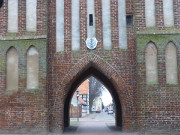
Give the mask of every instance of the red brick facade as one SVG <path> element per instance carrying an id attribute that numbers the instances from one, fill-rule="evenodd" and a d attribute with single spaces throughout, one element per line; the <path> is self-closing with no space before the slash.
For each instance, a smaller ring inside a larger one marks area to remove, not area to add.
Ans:
<path id="1" fill-rule="evenodd" d="M 17 37 L 26 36 L 36 36 L 47 35 L 47 1 L 45 0 L 37 0 L 37 32 L 35 33 L 31 32 L 27 33 L 26 30 L 26 1 L 24 0 L 18 0 L 18 33 L 14 34 L 9 33 L 7 32 L 8 22 L 8 0 L 5 0 L 4 3 L 4 4 L 0 9 L 0 37 L 13 36 Z"/>
<path id="2" fill-rule="evenodd" d="M 118 12 L 118 0 L 111 0 L 111 28 L 112 50 L 103 50 L 102 5 L 102 0 L 95 0 L 96 32 L 96 38 L 98 41 L 97 49 L 91 51 L 87 49 L 85 42 L 87 38 L 87 5 L 86 0 L 80 0 L 80 51 L 71 51 L 71 0 L 64 0 L 64 52 L 56 52 L 56 0 L 38 0 L 37 9 L 37 33 L 26 32 L 25 1 L 19 0 L 19 18 L 18 27 L 19 32 L 16 34 L 7 33 L 7 4 L 8 0 L 6 0 L 4 5 L 0 10 L 0 89 L 0 133 L 35 133 L 44 134 L 49 132 L 60 133 L 64 130 L 64 127 L 69 126 L 69 118 L 70 101 L 76 88 L 85 80 L 90 76 L 94 76 L 104 84 L 112 95 L 116 106 L 116 122 L 117 126 L 122 126 L 122 131 L 139 131 L 142 133 L 156 129 L 162 131 L 167 130 L 171 133 L 178 134 L 180 129 L 180 85 L 167 85 L 165 82 L 165 69 L 163 48 L 166 44 L 166 41 L 174 41 L 178 49 L 177 53 L 178 57 L 178 69 L 180 69 L 180 50 L 178 46 L 180 45 L 180 0 L 174 0 L 174 10 L 175 26 L 172 28 L 164 28 L 163 23 L 162 0 L 156 0 L 156 28 L 147 29 L 145 23 L 145 0 L 126 0 L 126 14 L 133 15 L 133 25 L 127 25 L 128 49 L 119 49 Z M 20 62 L 19 63 L 19 87 L 18 92 L 10 95 L 6 94 L 6 70 L 5 68 L 6 52 L 10 46 L 15 46 L 18 50 Z M 40 56 L 40 82 L 39 89 L 32 91 L 26 90 L 26 51 L 30 45 L 34 45 L 38 48 Z M 158 48 L 158 70 L 159 84 L 155 85 L 146 85 L 144 50 L 149 41 L 155 42 Z M 158 32 L 158 36 L 152 35 Z M 180 70 L 177 75 L 180 76 Z"/>
<path id="3" fill-rule="evenodd" d="M 48 81 L 49 99 L 54 102 L 50 104 L 51 108 L 49 108 L 50 112 L 50 124 L 49 126 L 51 131 L 56 132 L 56 130 L 60 130 L 69 125 L 69 118 L 68 114 L 69 108 L 69 103 L 73 93 L 80 83 L 86 79 L 91 75 L 93 75 L 102 81 L 112 94 L 114 99 L 117 103 L 117 110 L 116 117 L 117 125 L 122 125 L 124 130 L 130 131 L 135 130 L 137 126 L 135 106 L 136 106 L 134 95 L 135 94 L 136 84 L 135 78 L 136 74 L 135 59 L 136 61 L 135 40 L 133 26 L 128 26 L 128 50 L 119 50 L 118 31 L 118 20 L 117 18 L 118 14 L 117 1 L 111 1 L 112 31 L 112 51 L 107 51 L 103 50 L 102 31 L 102 21 L 101 0 L 97 0 L 95 3 L 95 8 L 96 20 L 96 37 L 98 41 L 98 45 L 96 49 L 92 52 L 89 51 L 86 46 L 85 41 L 87 37 L 87 22 L 86 17 L 87 15 L 86 2 L 80 1 L 80 22 L 80 31 L 81 47 L 81 51 L 77 52 L 71 52 L 71 14 L 70 10 L 71 6 L 71 1 L 65 1 L 64 17 L 66 21 L 64 25 L 65 37 L 64 41 L 65 47 L 65 51 L 63 52 L 55 53 L 56 43 L 55 35 L 55 31 L 56 21 L 52 21 L 56 19 L 55 8 L 55 1 L 50 1 L 50 4 L 48 6 L 49 11 L 48 28 L 49 29 L 48 36 L 48 66 L 48 76 Z M 128 6 L 129 5 L 127 10 L 129 14 L 133 13 L 133 4 L 131 1 L 127 1 Z"/>

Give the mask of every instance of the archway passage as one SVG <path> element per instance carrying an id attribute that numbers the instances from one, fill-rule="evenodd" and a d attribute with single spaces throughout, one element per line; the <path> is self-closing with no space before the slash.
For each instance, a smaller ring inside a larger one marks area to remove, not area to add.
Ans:
<path id="1" fill-rule="evenodd" d="M 69 127 L 70 125 L 70 118 L 69 114 L 70 108 L 71 99 L 73 95 L 73 94 L 79 85 L 85 80 L 91 76 L 95 77 L 97 79 L 108 89 L 111 94 L 114 101 L 115 106 L 116 110 L 115 115 L 116 126 L 121 127 L 122 127 L 122 109 L 119 97 L 116 89 L 112 83 L 110 79 L 109 79 L 100 71 L 93 67 L 90 67 L 80 75 L 72 84 L 65 100 L 64 109 L 64 125 L 65 127 Z"/>

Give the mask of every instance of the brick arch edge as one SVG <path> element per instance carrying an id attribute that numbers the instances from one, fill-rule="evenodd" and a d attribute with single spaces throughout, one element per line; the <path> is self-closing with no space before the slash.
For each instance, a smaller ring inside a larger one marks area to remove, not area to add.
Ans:
<path id="1" fill-rule="evenodd" d="M 117 82 L 123 83 L 124 82 L 122 78 L 120 77 L 118 72 L 108 63 L 106 62 L 97 55 L 93 55 L 93 58 L 88 56 L 84 58 L 72 68 L 65 78 L 62 84 L 68 84 L 64 87 L 68 90 L 66 93 L 66 97 L 64 101 L 64 126 L 67 127 L 69 126 L 69 108 L 70 102 L 74 92 L 79 85 L 86 79 L 91 76 L 93 76 L 103 83 L 108 89 L 110 92 L 115 102 L 116 108 L 120 108 L 121 109 L 116 109 L 116 125 L 122 127 L 122 108 L 118 92 L 117 91 L 118 88 L 114 88 L 119 86 L 116 85 L 116 81 Z M 69 83 L 64 83 L 68 81 L 66 80 L 69 80 Z M 67 87 L 70 86 L 69 88 Z"/>

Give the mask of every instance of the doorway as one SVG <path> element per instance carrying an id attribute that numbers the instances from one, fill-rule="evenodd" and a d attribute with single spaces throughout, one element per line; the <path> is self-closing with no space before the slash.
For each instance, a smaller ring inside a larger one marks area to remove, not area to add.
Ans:
<path id="1" fill-rule="evenodd" d="M 111 111 L 113 111 L 114 115 L 114 125 L 115 127 L 119 127 L 118 129 L 122 128 L 122 109 L 119 97 L 117 91 L 109 79 L 102 73 L 95 68 L 94 67 L 90 67 L 77 78 L 71 86 L 71 87 L 65 101 L 64 108 L 64 125 L 65 127 L 69 127 L 71 125 L 70 122 L 70 108 L 72 99 L 74 94 L 80 85 L 89 78 L 92 77 L 96 78 L 110 93 L 112 95 L 113 103 L 113 107 L 114 107 Z M 101 111 L 96 108 L 94 111 L 92 107 L 91 109 L 89 109 L 91 114 L 91 111 L 95 113 L 96 115 L 96 111 Z M 108 115 L 108 113 L 107 111 L 106 113 L 104 109 L 103 111 L 104 111 L 103 113 Z M 112 112 L 108 112 L 110 113 Z"/>

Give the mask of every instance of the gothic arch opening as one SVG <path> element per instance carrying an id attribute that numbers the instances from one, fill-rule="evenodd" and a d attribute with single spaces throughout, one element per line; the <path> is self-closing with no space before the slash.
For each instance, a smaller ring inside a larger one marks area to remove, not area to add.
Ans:
<path id="1" fill-rule="evenodd" d="M 34 46 L 30 46 L 30 47 L 27 52 L 27 89 L 33 89 L 38 88 L 39 82 L 39 55 L 38 51 Z"/>
<path id="2" fill-rule="evenodd" d="M 146 82 L 150 84 L 157 84 L 158 82 L 158 65 L 157 54 L 157 50 L 156 46 L 153 42 L 149 42 L 146 47 L 145 53 L 145 57 L 146 71 Z"/>
<path id="3" fill-rule="evenodd" d="M 88 78 L 92 76 L 99 80 L 109 91 L 111 94 L 114 101 L 115 107 L 115 122 L 116 126 L 121 127 L 122 127 L 122 109 L 119 97 L 117 93 L 117 91 L 115 87 L 111 81 L 111 80 L 106 77 L 102 72 L 93 67 L 90 67 L 80 75 L 72 84 L 66 98 L 65 97 L 64 110 L 64 127 L 69 127 L 70 125 L 70 118 L 69 113 L 70 109 L 70 105 L 73 94 L 80 84 Z"/>
<path id="4" fill-rule="evenodd" d="M 6 87 L 7 91 L 18 91 L 18 53 L 16 49 L 17 48 L 11 47 L 10 47 L 7 52 L 6 61 L 6 70 L 7 74 L 6 72 L 7 76 L 6 80 L 7 82 Z"/>
<path id="5" fill-rule="evenodd" d="M 175 44 L 173 42 L 169 42 L 166 47 L 165 52 L 166 68 L 166 82 L 169 84 L 177 84 L 178 82 L 178 76 L 177 61 L 177 50 Z"/>

